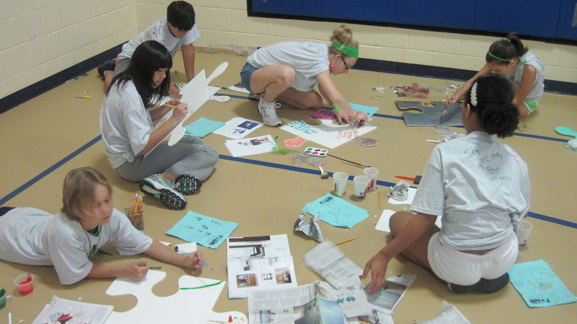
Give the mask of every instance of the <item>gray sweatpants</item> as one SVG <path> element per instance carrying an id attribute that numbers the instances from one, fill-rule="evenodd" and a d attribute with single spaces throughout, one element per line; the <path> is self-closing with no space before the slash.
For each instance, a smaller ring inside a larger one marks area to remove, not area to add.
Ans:
<path id="1" fill-rule="evenodd" d="M 201 139 L 197 137 L 184 136 L 181 140 L 173 146 L 169 146 L 165 140 L 146 156 L 137 156 L 133 162 L 126 162 L 116 170 L 121 177 L 129 181 L 138 182 L 153 174 L 158 174 L 167 171 L 178 177 L 184 174 L 193 176 L 203 181 L 209 178 L 219 158 L 217 151 L 210 146 L 204 145 Z"/>

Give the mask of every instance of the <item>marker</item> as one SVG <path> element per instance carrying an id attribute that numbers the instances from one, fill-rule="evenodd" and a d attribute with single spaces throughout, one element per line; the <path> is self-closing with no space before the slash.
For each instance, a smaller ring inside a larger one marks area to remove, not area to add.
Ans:
<path id="1" fill-rule="evenodd" d="M 356 237 L 352 238 L 351 238 L 335 243 L 334 246 L 336 246 L 352 241 L 356 239 Z"/>
<path id="2" fill-rule="evenodd" d="M 414 184 L 419 184 L 422 178 L 423 177 L 419 175 L 414 178 L 402 176 L 394 176 L 397 178 L 406 180 L 413 181 Z"/>
<path id="3" fill-rule="evenodd" d="M 79 95 L 75 96 L 75 98 L 91 99 L 91 96 L 85 95 Z"/>
<path id="4" fill-rule="evenodd" d="M 161 266 L 149 266 L 149 269 L 154 270 L 160 270 L 161 268 Z"/>

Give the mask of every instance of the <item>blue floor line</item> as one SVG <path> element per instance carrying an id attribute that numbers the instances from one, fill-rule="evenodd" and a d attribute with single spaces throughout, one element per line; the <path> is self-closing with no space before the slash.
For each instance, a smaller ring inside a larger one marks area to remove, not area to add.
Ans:
<path id="1" fill-rule="evenodd" d="M 546 136 L 536 135 L 524 133 L 520 133 L 516 132 L 513 134 L 516 136 L 532 138 L 552 141 L 561 142 L 566 142 L 569 140 L 567 139 L 550 137 Z M 385 114 L 381 114 L 375 113 L 373 116 L 392 119 L 399 120 L 403 120 L 402 116 L 389 115 Z M 252 99 L 244 96 L 236 95 L 226 95 L 232 97 L 230 98 L 242 99 L 255 100 L 257 99 Z M 329 110 L 333 108 L 327 107 L 321 107 L 321 109 L 325 109 Z M 461 126 L 453 126 L 455 127 L 464 128 Z M 221 94 L 216 94 L 219 95 L 223 95 Z"/>
<path id="2" fill-rule="evenodd" d="M 7 195 L 0 200 L 0 206 L 2 206 L 8 201 L 28 188 L 45 177 L 58 168 L 90 147 L 96 143 L 101 140 L 101 135 L 99 135 L 75 151 L 53 165 L 12 192 Z"/>
<path id="3" fill-rule="evenodd" d="M 101 140 L 101 135 L 98 136 L 53 165 L 1 199 L 0 200 L 0 206 L 3 206 L 7 202 L 28 188 L 48 175 L 52 172 L 96 143 Z M 270 167 L 287 170 L 311 174 L 315 174 L 320 175 L 320 170 L 299 167 L 274 163 L 255 160 L 251 159 L 234 157 L 226 155 L 219 154 L 220 159 Z M 571 222 L 540 214 L 529 212 L 529 217 L 530 217 L 577 229 L 577 223 Z M 389 187 L 394 186 L 395 183 L 377 180 L 377 185 Z M 333 172 L 328 172 L 331 177 Z M 348 178 L 352 181 L 352 176 Z M 389 115 L 380 115 L 384 117 Z M 239 97 L 245 99 L 247 97 Z M 396 116 L 390 116 L 396 118 Z"/>

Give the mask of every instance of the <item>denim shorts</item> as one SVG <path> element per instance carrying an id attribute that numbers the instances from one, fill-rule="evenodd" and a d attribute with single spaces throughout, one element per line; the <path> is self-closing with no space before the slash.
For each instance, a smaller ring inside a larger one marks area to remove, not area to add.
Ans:
<path id="1" fill-rule="evenodd" d="M 243 67 L 240 73 L 241 77 L 242 84 L 249 92 L 253 93 L 251 89 L 250 88 L 250 82 L 252 75 L 259 68 L 257 68 L 253 66 L 248 63 L 246 63 Z"/>

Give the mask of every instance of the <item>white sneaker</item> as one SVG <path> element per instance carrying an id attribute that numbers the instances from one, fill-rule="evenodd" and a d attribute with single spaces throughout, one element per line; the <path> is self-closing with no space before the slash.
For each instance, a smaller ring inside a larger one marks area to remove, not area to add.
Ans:
<path id="1" fill-rule="evenodd" d="M 140 188 L 143 193 L 149 196 L 159 198 L 162 204 L 171 209 L 180 210 L 185 208 L 187 203 L 185 198 L 181 193 L 174 189 L 174 185 L 172 181 L 166 179 L 158 174 L 154 174 L 144 179 L 140 182 Z"/>
<path id="2" fill-rule="evenodd" d="M 281 107 L 281 104 L 275 101 L 271 102 L 264 101 L 264 97 L 259 100 L 258 108 L 259 112 L 263 119 L 264 123 L 270 126 L 277 126 L 282 124 L 281 120 L 276 113 L 276 109 Z"/>

